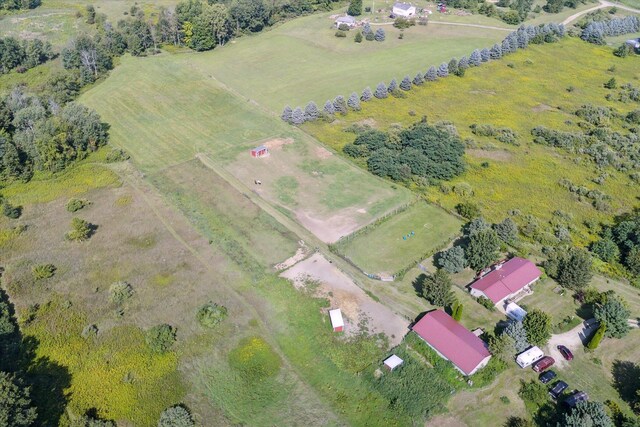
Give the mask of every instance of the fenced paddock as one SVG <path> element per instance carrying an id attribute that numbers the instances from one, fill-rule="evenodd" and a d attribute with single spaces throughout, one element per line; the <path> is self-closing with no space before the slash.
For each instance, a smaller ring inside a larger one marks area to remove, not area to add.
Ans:
<path id="1" fill-rule="evenodd" d="M 388 217 L 374 226 L 353 234 L 342 239 L 333 246 L 336 251 L 364 271 L 381 276 L 390 276 L 405 271 L 406 267 L 420 261 L 426 256 L 445 246 L 449 241 L 457 235 L 462 224 L 460 220 L 440 208 L 419 200 L 398 213 Z"/>

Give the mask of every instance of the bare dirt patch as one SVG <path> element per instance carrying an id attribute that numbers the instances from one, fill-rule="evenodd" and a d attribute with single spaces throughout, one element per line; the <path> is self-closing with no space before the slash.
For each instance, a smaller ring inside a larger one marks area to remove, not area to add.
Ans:
<path id="1" fill-rule="evenodd" d="M 332 307 L 341 309 L 347 322 L 347 332 L 355 330 L 360 321 L 367 319 L 367 325 L 372 333 L 383 333 L 389 337 L 390 345 L 394 346 L 400 343 L 402 338 L 408 331 L 408 322 L 385 306 L 373 300 L 345 274 L 338 269 L 323 256 L 317 253 L 284 272 L 281 276 L 290 279 L 297 287 L 304 286 L 305 281 L 311 279 L 319 282 L 318 294 L 330 300 Z"/>
<path id="2" fill-rule="evenodd" d="M 494 160 L 499 161 L 509 161 L 513 158 L 513 154 L 507 151 L 503 150 L 489 150 L 473 149 L 467 149 L 466 153 L 474 157 L 478 158 Z"/>
<path id="3" fill-rule="evenodd" d="M 532 108 L 532 111 L 537 113 L 547 111 L 553 110 L 555 109 L 551 106 L 546 104 L 538 104 L 538 105 Z"/>
<path id="4" fill-rule="evenodd" d="M 335 242 L 342 237 L 350 234 L 355 231 L 360 227 L 361 223 L 355 219 L 351 209 L 346 209 L 337 214 L 332 215 L 325 218 L 314 216 L 313 212 L 307 210 L 299 209 L 295 211 L 296 218 L 301 224 L 324 242 L 331 243 Z M 358 209 L 356 212 L 361 214 Z"/>
<path id="5" fill-rule="evenodd" d="M 333 156 L 333 153 L 326 149 L 326 148 L 318 146 L 315 151 L 316 156 L 321 159 L 325 159 L 330 157 Z"/>
<path id="6" fill-rule="evenodd" d="M 275 269 L 279 271 L 288 269 L 297 263 L 305 258 L 309 253 L 309 248 L 305 245 L 303 241 L 299 241 L 300 246 L 294 255 L 286 260 L 274 266 Z"/>
<path id="7" fill-rule="evenodd" d="M 291 144 L 295 141 L 291 138 L 274 138 L 263 143 L 262 145 L 266 146 L 269 150 L 280 150 L 285 145 Z"/>

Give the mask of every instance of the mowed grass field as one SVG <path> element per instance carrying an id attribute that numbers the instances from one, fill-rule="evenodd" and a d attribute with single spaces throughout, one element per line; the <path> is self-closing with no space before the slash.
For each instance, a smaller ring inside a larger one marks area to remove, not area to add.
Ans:
<path id="1" fill-rule="evenodd" d="M 340 252 L 365 271 L 369 273 L 391 275 L 406 267 L 415 260 L 419 261 L 421 257 L 446 245 L 460 230 L 462 222 L 455 217 L 438 207 L 422 202 L 417 202 L 404 211 L 392 216 L 370 230 L 366 230 L 352 238 L 345 239 L 337 243 L 337 247 Z"/>
<path id="2" fill-rule="evenodd" d="M 462 138 L 470 138 L 476 141 L 477 149 L 467 149 L 468 171 L 441 189 L 434 187 L 429 192 L 429 199 L 450 209 L 462 201 L 470 200 L 480 205 L 484 216 L 491 221 L 502 221 L 511 210 L 518 210 L 523 214 L 532 214 L 544 221 L 551 219 L 553 212 L 558 210 L 573 214 L 574 236 L 578 241 L 587 242 L 593 237 L 583 223 L 587 220 L 609 222 L 613 214 L 629 210 L 636 204 L 640 191 L 628 176 L 610 168 L 606 170 L 608 177 L 601 186 L 591 181 L 603 173 L 585 159 L 576 162 L 574 155 L 532 143 L 531 129 L 538 125 L 565 131 L 576 131 L 579 119 L 573 114 L 581 105 L 588 104 L 612 107 L 622 114 L 637 108 L 638 104 L 607 101 L 604 96 L 611 92 L 602 85 L 614 76 L 619 84 L 628 83 L 638 86 L 640 75 L 640 57 L 621 59 L 613 56 L 611 48 L 594 46 L 575 39 L 568 39 L 556 44 L 530 47 L 526 50 L 468 71 L 464 78 L 450 77 L 412 90 L 405 99 L 389 98 L 383 101 L 375 100 L 364 105 L 362 111 L 348 114 L 331 123 L 316 122 L 304 124 L 304 129 L 338 151 L 356 136 L 343 130 L 363 120 L 384 131 L 394 124 L 408 126 L 425 114 L 431 124 L 444 119 L 453 122 Z M 612 212 L 597 211 L 588 203 L 577 201 L 570 192 L 558 184 L 563 177 L 577 184 L 600 190 L 611 197 Z M 519 134 L 519 146 L 508 145 L 491 138 L 473 135 L 469 126 L 475 123 L 511 128 Z M 450 190 L 460 183 L 470 184 L 473 196 L 461 196 Z"/>
<path id="3" fill-rule="evenodd" d="M 334 241 L 411 199 L 410 192 L 403 188 L 398 188 L 372 176 L 325 149 L 312 138 L 260 109 L 256 105 L 233 94 L 212 77 L 193 65 L 196 54 L 166 55 L 144 58 L 124 57 L 121 63 L 104 82 L 84 94 L 80 101 L 96 110 L 110 126 L 111 143 L 126 150 L 143 172 L 153 175 L 171 167 L 193 160 L 198 153 L 205 154 L 231 173 L 244 184 L 271 202 L 286 209 L 304 225 L 325 241 Z M 256 159 L 250 156 L 250 149 L 261 144 L 270 144 L 272 153 L 268 158 Z M 256 178 L 264 183 L 259 187 L 255 185 Z"/>
<path id="4" fill-rule="evenodd" d="M 506 36 L 509 30 L 488 30 L 483 28 L 437 25 L 415 26 L 404 31 L 404 39 L 398 39 L 399 30 L 390 25 L 385 25 L 386 38 L 384 42 L 366 41 L 354 43 L 355 31 L 350 31 L 346 38 L 336 38 L 331 15 L 337 12 L 300 17 L 258 36 L 242 38 L 210 53 L 194 56 L 192 64 L 215 76 L 240 93 L 279 114 L 285 105 L 303 105 L 312 100 L 322 106 L 326 100 L 342 94 L 346 98 L 354 91 L 360 93 L 367 85 L 373 89 L 381 81 L 389 82 L 393 77 L 401 79 L 406 75 L 414 76 L 419 71 L 424 72 L 432 65 L 437 65 L 452 58 L 470 54 L 474 48 L 489 47 Z"/>

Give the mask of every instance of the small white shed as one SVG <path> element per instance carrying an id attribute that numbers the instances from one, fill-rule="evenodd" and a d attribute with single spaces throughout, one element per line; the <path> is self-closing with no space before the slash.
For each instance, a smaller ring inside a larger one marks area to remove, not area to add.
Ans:
<path id="1" fill-rule="evenodd" d="M 506 316 L 516 321 L 522 321 L 527 313 L 524 309 L 517 304 L 510 301 L 505 308 L 505 312 Z"/>
<path id="2" fill-rule="evenodd" d="M 394 354 L 388 358 L 383 362 L 384 366 L 390 371 L 394 370 L 394 369 L 399 366 L 404 362 L 401 358 Z"/>
<path id="3" fill-rule="evenodd" d="M 521 368 L 525 368 L 531 365 L 545 356 L 543 352 L 538 346 L 534 346 L 521 353 L 517 356 L 516 361 Z"/>
<path id="4" fill-rule="evenodd" d="M 342 332 L 344 327 L 344 323 L 341 311 L 340 309 L 334 309 L 329 311 L 330 318 L 331 322 L 334 332 Z"/>

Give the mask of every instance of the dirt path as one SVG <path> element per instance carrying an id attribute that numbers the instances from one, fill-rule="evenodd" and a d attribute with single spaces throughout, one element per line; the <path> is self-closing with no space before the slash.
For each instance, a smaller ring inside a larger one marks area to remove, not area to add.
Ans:
<path id="1" fill-rule="evenodd" d="M 600 5 L 581 11 L 570 16 L 563 21 L 562 24 L 567 25 L 581 16 L 593 11 L 604 8 L 609 7 L 614 7 L 628 11 L 640 14 L 640 10 L 636 9 L 626 6 L 604 0 L 600 0 Z"/>
<path id="2" fill-rule="evenodd" d="M 545 354 L 548 354 L 556 360 L 555 367 L 562 368 L 568 363 L 557 349 L 557 345 L 564 345 L 565 346 L 574 353 L 587 343 L 593 332 L 597 329 L 598 325 L 595 319 L 588 319 L 568 332 L 553 335 L 545 348 Z"/>
<path id="3" fill-rule="evenodd" d="M 391 347 L 399 344 L 404 336 L 408 331 L 409 322 L 381 303 L 375 301 L 360 288 L 346 275 L 338 269 L 321 254 L 317 253 L 297 264 L 281 275 L 291 280 L 298 286 L 304 286 L 304 282 L 308 277 L 321 283 L 319 293 L 331 300 L 332 308 L 340 308 L 347 320 L 346 332 L 355 331 L 360 321 L 366 318 L 369 330 L 374 333 L 384 333 L 388 338 Z"/>

